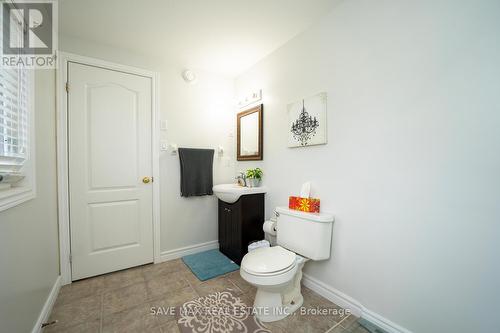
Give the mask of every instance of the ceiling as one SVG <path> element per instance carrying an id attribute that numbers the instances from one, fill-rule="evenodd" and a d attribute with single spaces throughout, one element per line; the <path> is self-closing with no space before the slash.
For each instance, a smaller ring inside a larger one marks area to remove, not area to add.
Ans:
<path id="1" fill-rule="evenodd" d="M 59 29 L 61 34 L 120 48 L 138 53 L 159 56 L 186 67 L 205 70 L 232 77 L 241 73 L 308 27 L 329 11 L 339 0 L 139 0 L 59 0 Z"/>

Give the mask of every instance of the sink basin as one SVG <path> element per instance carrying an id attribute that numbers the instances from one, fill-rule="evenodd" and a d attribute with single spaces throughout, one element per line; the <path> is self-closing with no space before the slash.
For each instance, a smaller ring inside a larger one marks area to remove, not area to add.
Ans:
<path id="1" fill-rule="evenodd" d="M 213 191 L 217 198 L 225 202 L 230 204 L 235 202 L 243 195 L 265 193 L 267 192 L 267 188 L 263 186 L 257 187 L 244 187 L 237 184 L 221 184 L 213 186 Z"/>

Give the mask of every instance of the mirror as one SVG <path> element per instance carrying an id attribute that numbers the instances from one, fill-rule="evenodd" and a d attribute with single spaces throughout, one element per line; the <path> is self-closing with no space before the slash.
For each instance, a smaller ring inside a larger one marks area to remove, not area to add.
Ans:
<path id="1" fill-rule="evenodd" d="M 263 104 L 245 111 L 238 113 L 237 118 L 237 161 L 252 160 L 263 160 L 263 131 L 262 127 L 263 121 Z"/>

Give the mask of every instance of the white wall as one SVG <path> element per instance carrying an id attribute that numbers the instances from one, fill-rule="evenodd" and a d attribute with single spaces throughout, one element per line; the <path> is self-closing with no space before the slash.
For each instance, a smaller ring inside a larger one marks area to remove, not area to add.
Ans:
<path id="1" fill-rule="evenodd" d="M 233 140 L 229 135 L 233 130 L 235 122 L 233 106 L 234 80 L 198 70 L 198 81 L 194 84 L 186 84 L 181 77 L 182 64 L 169 63 L 168 59 L 163 59 L 148 55 L 139 54 L 66 36 L 60 36 L 60 50 L 156 71 L 160 74 L 160 118 L 168 120 L 168 131 L 161 134 L 163 138 L 179 147 L 210 148 L 216 149 L 220 144 L 225 150 L 223 157 L 214 156 L 214 184 L 232 181 L 235 175 L 234 168 L 235 152 Z M 161 182 L 160 186 L 161 198 L 161 250 L 166 251 L 211 241 L 217 240 L 217 201 L 215 196 L 184 198 L 180 197 L 180 179 L 179 160 L 177 155 L 172 155 L 168 152 L 162 152 L 160 158 Z"/>
<path id="2" fill-rule="evenodd" d="M 286 205 L 288 196 L 299 192 L 301 182 L 312 180 L 315 196 L 321 198 L 322 209 L 336 214 L 331 258 L 327 261 L 307 264 L 307 273 L 354 298 L 369 309 L 414 332 L 432 333 L 453 332 L 490 332 L 499 330 L 499 255 L 500 217 L 500 45 L 498 41 L 500 1 L 389 1 L 350 0 L 343 2 L 315 26 L 295 38 L 256 65 L 237 80 L 238 96 L 262 87 L 264 95 L 264 162 L 238 162 L 237 170 L 261 165 L 265 174 L 264 182 L 270 189 L 266 201 L 268 218 L 275 206 Z M 328 145 L 294 149 L 287 148 L 286 104 L 322 91 L 328 92 Z"/>
<path id="3" fill-rule="evenodd" d="M 34 199 L 0 213 L 0 332 L 31 332 L 39 316 L 43 306 L 59 274 L 56 178 L 55 119 L 55 77 L 54 70 L 37 70 L 35 77 L 35 131 L 37 197 Z"/>

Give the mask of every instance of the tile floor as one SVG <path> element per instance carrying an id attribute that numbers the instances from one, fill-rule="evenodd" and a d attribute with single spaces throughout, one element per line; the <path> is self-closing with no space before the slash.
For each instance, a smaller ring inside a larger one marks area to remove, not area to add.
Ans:
<path id="1" fill-rule="evenodd" d="M 184 264 L 180 259 L 159 264 L 143 266 L 79 281 L 62 287 L 53 309 L 50 319 L 59 321 L 46 328 L 44 333 L 61 332 L 105 332 L 147 332 L 168 333 L 179 332 L 174 315 L 151 315 L 151 308 L 179 306 L 185 302 L 217 291 L 230 290 L 241 298 L 247 305 L 252 305 L 256 289 L 244 281 L 237 271 L 203 282 L 199 281 Z M 338 333 L 343 332 L 368 333 L 357 324 L 356 317 L 349 315 L 328 315 L 300 314 L 298 309 L 294 314 L 281 321 L 264 324 L 274 333 L 294 332 L 321 333 Z M 330 309 L 330 313 L 341 308 L 303 286 L 304 309 Z"/>

